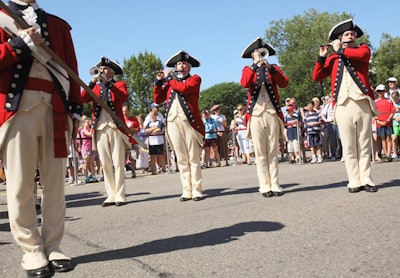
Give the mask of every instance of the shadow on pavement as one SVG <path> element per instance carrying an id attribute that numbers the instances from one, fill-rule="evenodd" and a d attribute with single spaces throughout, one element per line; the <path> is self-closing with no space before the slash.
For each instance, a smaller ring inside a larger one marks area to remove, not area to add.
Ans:
<path id="1" fill-rule="evenodd" d="M 252 221 L 250 222 L 239 223 L 228 227 L 219 228 L 199 233 L 156 240 L 144 243 L 140 245 L 114 250 L 105 251 L 97 253 L 75 257 L 74 262 L 78 264 L 101 261 L 106 261 L 130 258 L 156 254 L 166 253 L 178 250 L 188 249 L 227 243 L 236 240 L 247 233 L 258 232 L 267 232 L 276 231 L 281 229 L 285 226 L 279 222 L 257 221 Z"/>
<path id="2" fill-rule="evenodd" d="M 392 181 L 385 183 L 381 184 L 377 184 L 378 188 L 394 187 L 399 186 L 400 186 L 400 180 L 392 180 Z"/>
<path id="3" fill-rule="evenodd" d="M 321 185 L 316 185 L 308 186 L 298 185 L 301 187 L 290 189 L 292 190 L 284 190 L 285 194 L 288 193 L 298 192 L 305 191 L 311 191 L 318 190 L 331 189 L 341 187 L 346 188 L 348 182 L 347 181 L 343 181 L 341 182 L 333 183 Z M 282 188 L 286 188 L 287 187 L 286 185 L 282 185 Z"/>
<path id="4" fill-rule="evenodd" d="M 214 197 L 230 195 L 246 194 L 250 193 L 254 193 L 258 192 L 258 187 L 250 187 L 248 188 L 244 188 L 236 190 L 230 191 L 233 188 L 222 188 L 208 189 L 204 191 L 204 194 L 208 197 Z"/>

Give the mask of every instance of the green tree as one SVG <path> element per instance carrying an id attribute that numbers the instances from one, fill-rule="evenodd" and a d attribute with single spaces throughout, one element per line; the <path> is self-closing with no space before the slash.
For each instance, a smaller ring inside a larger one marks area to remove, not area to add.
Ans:
<path id="1" fill-rule="evenodd" d="M 376 72 L 376 79 L 374 83 L 375 85 L 380 83 L 385 84 L 386 79 L 389 77 L 394 76 L 398 78 L 400 77 L 400 37 L 392 37 L 388 34 L 384 33 L 382 36 L 379 47 L 373 56 L 372 63 Z"/>
<path id="2" fill-rule="evenodd" d="M 147 114 L 150 110 L 150 106 L 153 101 L 153 85 L 155 78 L 155 71 L 164 69 L 161 60 L 151 53 L 145 51 L 144 53 L 140 52 L 136 57 L 132 55 L 130 59 L 125 59 L 123 64 L 124 70 L 123 80 L 127 83 L 129 95 L 129 101 L 130 110 L 136 114 L 139 113 Z"/>
<path id="3" fill-rule="evenodd" d="M 247 99 L 247 91 L 240 84 L 233 82 L 226 82 L 217 84 L 207 89 L 202 91 L 200 96 L 199 103 L 200 110 L 209 109 L 217 103 L 220 107 L 222 113 L 225 114 L 228 119 L 231 119 L 233 116 L 233 110 L 236 109 L 237 105 L 241 103 L 246 105 Z"/>
<path id="4" fill-rule="evenodd" d="M 289 85 L 285 90 L 280 90 L 281 98 L 283 100 L 287 97 L 295 96 L 301 104 L 315 96 L 320 96 L 330 94 L 330 83 L 329 79 L 318 83 L 312 80 L 312 73 L 318 54 L 320 44 L 328 43 L 327 37 L 329 32 L 333 26 L 342 21 L 353 17 L 348 13 L 336 14 L 330 14 L 326 12 L 320 13 L 313 9 L 309 9 L 303 16 L 297 15 L 290 19 L 283 19 L 271 21 L 270 26 L 265 32 L 266 36 L 266 42 L 272 45 L 277 51 L 278 60 L 281 68 L 289 78 Z M 364 35 L 364 36 L 356 41 L 359 43 L 368 42 L 368 36 Z"/>

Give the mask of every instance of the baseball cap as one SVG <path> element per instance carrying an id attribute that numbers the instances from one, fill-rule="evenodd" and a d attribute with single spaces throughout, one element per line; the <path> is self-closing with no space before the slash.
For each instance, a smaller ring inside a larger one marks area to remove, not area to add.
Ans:
<path id="1" fill-rule="evenodd" d="M 210 110 L 213 111 L 219 109 L 219 105 L 213 105 Z"/>
<path id="2" fill-rule="evenodd" d="M 376 92 L 381 91 L 386 91 L 386 89 L 385 85 L 381 84 L 380 84 L 376 86 L 375 90 Z"/>
<path id="3" fill-rule="evenodd" d="M 398 80 L 394 77 L 390 77 L 385 81 L 388 82 L 398 82 Z"/>

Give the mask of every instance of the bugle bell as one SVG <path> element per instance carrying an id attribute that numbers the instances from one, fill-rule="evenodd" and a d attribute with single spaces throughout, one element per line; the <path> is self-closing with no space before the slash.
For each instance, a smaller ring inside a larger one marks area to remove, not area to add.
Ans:
<path id="1" fill-rule="evenodd" d="M 258 50 L 258 51 L 260 55 L 260 59 L 264 59 L 264 60 L 268 58 L 269 54 L 269 52 L 267 48 L 261 48 L 259 49 Z"/>
<path id="2" fill-rule="evenodd" d="M 90 73 L 93 77 L 98 78 L 101 74 L 102 73 L 99 67 L 95 66 L 91 68 L 90 69 Z"/>

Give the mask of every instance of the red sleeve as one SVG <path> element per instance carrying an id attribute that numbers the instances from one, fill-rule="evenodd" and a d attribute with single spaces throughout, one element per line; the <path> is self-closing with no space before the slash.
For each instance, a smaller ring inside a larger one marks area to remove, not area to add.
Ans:
<path id="1" fill-rule="evenodd" d="M 110 90 L 112 92 L 114 97 L 113 102 L 114 100 L 118 100 L 121 102 L 126 102 L 128 99 L 129 93 L 128 95 L 127 87 L 126 83 L 123 81 L 118 81 L 114 83 Z"/>
<path id="2" fill-rule="evenodd" d="M 349 58 L 352 60 L 358 61 L 362 63 L 369 63 L 370 58 L 371 56 L 370 49 L 366 44 L 362 44 L 358 47 L 354 48 L 346 48 L 341 52 L 339 48 L 338 53 L 343 53 L 344 56 Z"/>
<path id="3" fill-rule="evenodd" d="M 270 70 L 271 78 L 273 83 L 277 85 L 281 88 L 285 88 L 287 87 L 289 83 L 289 79 L 282 71 L 279 66 L 275 65 L 272 65 L 273 69 L 274 70 Z"/>
<path id="4" fill-rule="evenodd" d="M 166 100 L 167 96 L 167 92 L 169 88 L 169 86 L 167 85 L 159 85 L 155 84 L 153 90 L 153 99 L 154 103 L 160 104 L 164 102 Z"/>
<path id="5" fill-rule="evenodd" d="M 200 90 L 201 79 L 199 75 L 193 75 L 192 78 L 189 78 L 184 81 L 186 82 L 181 82 L 177 80 L 173 79 L 169 81 L 169 85 L 175 90 L 184 95 L 187 94 L 191 94 L 194 92 L 199 92 Z"/>
<path id="6" fill-rule="evenodd" d="M 86 90 L 82 90 L 81 94 L 82 102 L 84 103 L 88 103 L 93 101 L 92 97 L 90 95 Z M 100 89 L 98 84 L 97 83 L 93 89 L 92 87 L 92 91 L 98 96 L 100 95 Z"/>
<path id="7" fill-rule="evenodd" d="M 337 55 L 335 53 L 327 58 L 325 57 L 318 57 L 314 67 L 313 72 L 312 78 L 313 80 L 318 82 L 323 80 L 329 76 L 330 76 L 331 72 L 331 68 L 330 66 L 333 60 L 332 59 L 333 55 Z"/>
<path id="8" fill-rule="evenodd" d="M 245 66 L 242 71 L 241 84 L 244 88 L 248 88 L 249 89 L 254 87 L 254 83 L 253 81 L 255 73 L 249 66 Z"/>

